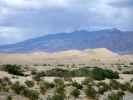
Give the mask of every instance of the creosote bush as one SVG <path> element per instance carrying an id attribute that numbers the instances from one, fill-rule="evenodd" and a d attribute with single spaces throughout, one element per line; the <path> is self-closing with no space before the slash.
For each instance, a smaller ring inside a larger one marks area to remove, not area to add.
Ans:
<path id="1" fill-rule="evenodd" d="M 4 65 L 3 70 L 6 71 L 11 74 L 16 75 L 24 76 L 23 72 L 25 71 L 22 70 L 22 66 L 18 65 L 13 65 L 7 64 L 9 65 Z"/>
<path id="2" fill-rule="evenodd" d="M 56 86 L 52 83 L 51 83 L 41 80 L 39 83 L 40 88 L 40 92 L 43 94 L 45 94 L 47 90 L 55 87 Z"/>
<path id="3" fill-rule="evenodd" d="M 104 82 L 100 82 L 97 84 L 98 90 L 99 95 L 100 94 L 104 94 L 104 92 L 106 92 L 110 89 L 109 85 Z"/>
<path id="4" fill-rule="evenodd" d="M 80 94 L 80 90 L 76 88 L 72 90 L 71 94 L 74 98 L 78 98 Z"/>
<path id="5" fill-rule="evenodd" d="M 72 81 L 72 86 L 77 88 L 78 89 L 82 89 L 83 87 L 83 86 L 75 81 L 73 83 Z"/>
<path id="6" fill-rule="evenodd" d="M 91 85 L 87 85 L 87 88 L 85 89 L 85 93 L 87 97 L 91 99 L 95 99 L 96 97 L 97 92 L 96 91 Z"/>
<path id="7" fill-rule="evenodd" d="M 35 84 L 34 81 L 26 80 L 25 83 L 28 87 L 34 87 Z"/>
<path id="8" fill-rule="evenodd" d="M 124 95 L 124 92 L 120 91 L 119 91 L 116 93 L 113 92 L 108 95 L 108 100 L 122 100 Z"/>

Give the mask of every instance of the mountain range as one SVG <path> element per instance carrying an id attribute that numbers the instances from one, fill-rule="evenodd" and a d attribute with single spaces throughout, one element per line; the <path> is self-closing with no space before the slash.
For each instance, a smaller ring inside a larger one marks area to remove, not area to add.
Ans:
<path id="1" fill-rule="evenodd" d="M 102 48 L 106 48 L 114 52 L 121 53 L 129 53 L 133 52 L 133 32 L 131 31 L 123 31 L 113 28 L 115 29 L 107 29 L 95 31 L 87 31 L 85 30 L 75 31 L 68 33 L 61 33 L 48 35 L 27 40 L 17 43 L 13 44 L 0 46 L 0 52 L 3 53 L 16 53 L 35 52 L 55 52 L 69 50 L 82 50 L 87 49 Z"/>

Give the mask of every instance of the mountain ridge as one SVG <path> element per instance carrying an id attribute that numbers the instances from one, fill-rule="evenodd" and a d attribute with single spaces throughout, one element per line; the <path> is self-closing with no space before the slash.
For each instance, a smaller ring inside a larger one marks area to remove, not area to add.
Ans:
<path id="1" fill-rule="evenodd" d="M 74 50 L 72 49 L 81 50 L 88 49 L 102 48 L 106 48 L 114 52 L 120 53 L 122 52 L 126 53 L 133 52 L 133 42 L 132 38 L 133 36 L 133 32 L 131 31 L 123 31 L 113 28 L 115 29 L 109 29 L 94 31 L 89 31 L 85 30 L 75 31 L 67 33 L 64 33 L 52 34 L 27 40 L 17 43 L 9 45 L 6 45 L 0 46 L 0 52 L 7 53 L 13 53 L 18 52 L 16 53 L 35 52 L 55 52 L 69 50 Z"/>

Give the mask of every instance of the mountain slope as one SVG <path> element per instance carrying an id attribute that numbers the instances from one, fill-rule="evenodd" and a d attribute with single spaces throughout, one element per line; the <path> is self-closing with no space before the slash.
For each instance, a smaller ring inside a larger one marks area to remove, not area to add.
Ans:
<path id="1" fill-rule="evenodd" d="M 124 32 L 117 29 L 109 29 L 105 30 L 95 31 L 88 32 L 90 31 L 77 31 L 70 33 L 63 33 L 51 35 L 49 35 L 37 38 L 28 40 L 18 43 L 10 45 L 0 46 L 0 52 L 41 52 L 55 52 L 60 51 L 78 49 L 76 50 L 81 50 L 91 48 L 89 49 L 96 48 L 107 48 L 113 51 L 118 52 L 124 52 L 128 53 L 129 52 L 133 52 L 133 32 Z"/>

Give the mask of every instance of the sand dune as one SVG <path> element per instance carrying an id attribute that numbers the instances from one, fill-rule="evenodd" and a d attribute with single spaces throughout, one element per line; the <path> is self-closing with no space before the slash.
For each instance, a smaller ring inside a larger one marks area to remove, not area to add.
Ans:
<path id="1" fill-rule="evenodd" d="M 27 53 L 19 54 L 18 53 L 12 54 L 0 54 L 0 64 L 8 64 L 6 63 L 15 64 L 35 64 L 52 63 L 80 63 L 95 62 L 99 61 L 103 62 L 107 62 L 111 63 L 112 62 L 123 61 L 132 60 L 133 56 L 125 55 L 122 56 L 112 52 L 112 51 L 109 50 L 105 48 L 99 48 L 97 49 L 88 49 L 80 51 L 78 50 L 71 50 L 58 52 L 52 53 L 41 52 L 29 53 L 25 54 Z"/>

